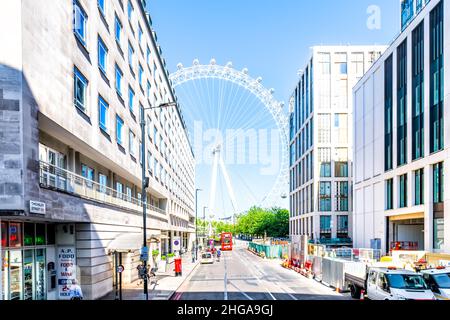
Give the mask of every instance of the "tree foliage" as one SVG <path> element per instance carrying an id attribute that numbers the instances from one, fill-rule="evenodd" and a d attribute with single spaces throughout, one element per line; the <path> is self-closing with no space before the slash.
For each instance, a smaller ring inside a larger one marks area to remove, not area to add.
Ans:
<path id="1" fill-rule="evenodd" d="M 279 208 L 265 209 L 258 207 L 252 207 L 248 212 L 238 217 L 236 228 L 236 233 L 252 236 L 263 236 L 279 238 L 280 237 L 287 237 L 289 234 L 289 210 Z"/>
<path id="2" fill-rule="evenodd" d="M 232 223 L 220 221 L 212 221 L 212 228 L 216 235 L 217 235 L 223 232 L 230 232 L 234 234 L 240 234 L 255 237 L 260 237 L 264 236 L 276 238 L 281 238 L 288 237 L 289 233 L 289 210 L 279 208 L 265 209 L 258 207 L 252 207 L 250 210 L 243 214 L 237 216 L 236 223 L 234 226 Z M 198 218 L 198 226 L 199 230 L 205 230 L 207 234 L 209 228 L 209 222 Z"/>

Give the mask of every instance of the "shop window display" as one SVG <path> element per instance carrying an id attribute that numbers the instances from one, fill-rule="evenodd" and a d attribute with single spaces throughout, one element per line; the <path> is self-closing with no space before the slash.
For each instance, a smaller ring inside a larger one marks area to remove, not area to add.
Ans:
<path id="1" fill-rule="evenodd" d="M 21 223 L 17 223 L 11 222 L 9 224 L 9 247 L 21 247 L 22 245 L 22 227 Z"/>

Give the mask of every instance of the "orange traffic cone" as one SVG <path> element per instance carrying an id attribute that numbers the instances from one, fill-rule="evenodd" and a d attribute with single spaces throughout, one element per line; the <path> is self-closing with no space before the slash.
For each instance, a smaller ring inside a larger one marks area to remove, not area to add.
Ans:
<path id="1" fill-rule="evenodd" d="M 360 300 L 365 300 L 365 291 L 363 288 L 361 291 Z"/>

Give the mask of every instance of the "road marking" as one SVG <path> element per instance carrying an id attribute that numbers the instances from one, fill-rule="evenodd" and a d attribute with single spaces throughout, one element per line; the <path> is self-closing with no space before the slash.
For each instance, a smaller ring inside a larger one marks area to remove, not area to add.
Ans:
<path id="1" fill-rule="evenodd" d="M 227 261 L 225 253 L 223 256 L 225 272 L 224 279 L 224 300 L 228 300 L 227 284 L 228 280 L 227 271 Z"/>
<path id="2" fill-rule="evenodd" d="M 265 290 L 270 296 L 273 300 L 277 300 L 273 295 L 264 285 L 262 280 L 254 273 L 252 268 L 249 268 L 247 264 L 245 262 L 243 258 L 242 259 L 240 254 L 238 254 L 238 258 L 242 261 L 243 265 L 245 265 L 253 276 L 255 276 L 256 280 L 260 283 L 261 287 L 265 289 Z M 255 268 L 257 266 L 251 262 L 251 261 L 247 259 L 247 262 L 252 263 Z M 260 273 L 262 272 L 258 270 Z"/>
<path id="3" fill-rule="evenodd" d="M 231 281 L 230 284 L 238 290 L 239 290 L 239 292 L 243 294 L 248 300 L 255 300 L 247 294 L 234 284 Z"/>

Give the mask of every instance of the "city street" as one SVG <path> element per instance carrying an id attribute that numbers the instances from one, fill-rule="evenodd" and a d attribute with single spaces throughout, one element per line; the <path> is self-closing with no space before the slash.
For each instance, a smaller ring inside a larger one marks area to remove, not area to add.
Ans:
<path id="1" fill-rule="evenodd" d="M 248 251 L 244 242 L 235 246 L 233 252 L 224 252 L 220 261 L 210 265 L 199 265 L 197 268 L 178 290 L 172 299 L 177 300 L 351 300 L 350 294 L 340 294 L 314 280 L 308 279 L 299 274 L 281 267 L 278 260 L 264 260 Z"/>

